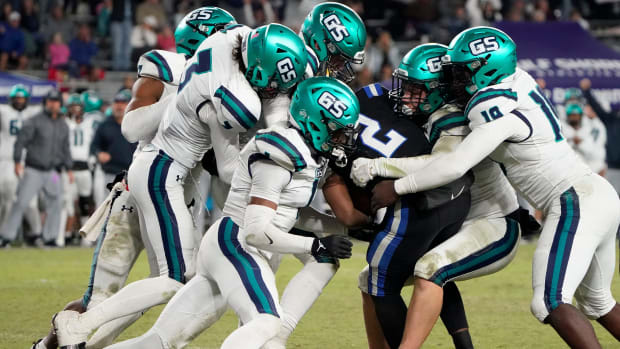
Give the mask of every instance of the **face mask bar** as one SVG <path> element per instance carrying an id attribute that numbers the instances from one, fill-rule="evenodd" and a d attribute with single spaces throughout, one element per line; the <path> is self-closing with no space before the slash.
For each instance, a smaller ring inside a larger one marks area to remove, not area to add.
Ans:
<path id="1" fill-rule="evenodd" d="M 472 78 L 473 74 L 467 66 L 466 64 L 448 63 L 442 63 L 442 69 L 444 74 L 444 78 L 448 86 L 447 90 L 448 94 L 447 99 L 450 103 L 460 106 L 461 108 L 465 107 L 472 95 L 468 91 L 471 85 L 473 85 Z"/>
<path id="2" fill-rule="evenodd" d="M 331 150 L 328 155 L 328 158 L 337 166 L 343 168 L 348 164 L 348 157 L 352 155 L 356 148 L 355 143 L 357 134 L 359 131 L 359 127 L 356 128 L 352 126 L 346 126 L 345 128 L 330 132 L 329 136 L 329 140 L 327 143 Z M 338 140 L 344 137 L 344 142 L 340 141 L 335 141 L 334 138 Z M 336 125 L 332 126 L 328 123 L 330 129 Z M 338 132 L 342 132 L 341 134 L 337 134 Z"/>
<path id="3" fill-rule="evenodd" d="M 427 89 L 424 83 L 411 81 L 396 73 L 392 74 L 392 88 L 389 92 L 389 96 L 395 103 L 395 108 L 397 112 L 405 116 L 410 117 L 424 116 L 425 114 L 420 108 L 421 105 L 428 105 L 428 96 L 430 93 Z M 404 97 L 406 91 L 411 91 L 409 99 Z M 427 92 L 426 97 L 422 97 L 423 90 Z M 438 82 L 436 87 L 439 87 Z M 415 105 L 413 108 L 410 106 Z"/>

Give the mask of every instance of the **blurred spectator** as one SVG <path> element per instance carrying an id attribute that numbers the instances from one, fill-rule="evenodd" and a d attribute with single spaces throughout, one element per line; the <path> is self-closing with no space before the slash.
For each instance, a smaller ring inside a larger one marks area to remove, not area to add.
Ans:
<path id="1" fill-rule="evenodd" d="M 112 0 L 103 0 L 98 6 L 96 11 L 97 15 L 97 20 L 96 24 L 97 30 L 96 32 L 98 36 L 103 37 L 107 37 L 109 33 L 110 29 L 110 18 L 112 11 Z"/>
<path id="2" fill-rule="evenodd" d="M 157 24 L 160 25 L 167 25 L 167 18 L 166 13 L 164 7 L 160 4 L 159 0 L 146 0 L 139 5 L 138 5 L 136 9 L 136 13 L 135 22 L 139 24 L 140 23 L 144 23 L 145 19 L 150 16 L 155 18 Z M 153 29 L 156 29 L 157 26 L 156 24 Z"/>
<path id="3" fill-rule="evenodd" d="M 19 29 L 21 16 L 18 12 L 13 11 L 9 16 L 9 20 L 8 25 L 4 24 L 0 25 L 0 52 L 0 71 L 5 71 L 9 65 L 14 65 L 21 70 L 25 69 L 27 64 L 27 58 L 24 54 L 25 48 L 24 40 L 25 42 L 24 33 Z"/>
<path id="4" fill-rule="evenodd" d="M 79 26 L 77 37 L 69 43 L 70 53 L 70 60 L 72 65 L 78 69 L 73 71 L 73 76 L 88 76 L 90 79 L 93 68 L 92 58 L 97 54 L 98 48 L 94 41 L 92 40 L 90 28 L 86 23 Z"/>
<path id="5" fill-rule="evenodd" d="M 112 13 L 110 19 L 110 28 L 112 40 L 112 54 L 113 60 L 112 65 L 114 70 L 131 70 L 131 45 L 130 40 L 132 29 L 132 24 L 136 1 L 134 0 L 112 0 Z"/>
<path id="6" fill-rule="evenodd" d="M 123 80 L 123 84 L 120 89 L 119 92 L 126 89 L 128 90 L 132 90 L 133 84 L 135 83 L 136 77 L 135 79 L 135 74 L 126 74 Z"/>
<path id="7" fill-rule="evenodd" d="M 605 157 L 606 131 L 604 125 L 596 124 L 593 118 L 584 118 L 584 111 L 581 105 L 577 104 L 568 104 L 565 109 L 566 111 L 566 121 L 562 128 L 562 132 L 569 144 L 594 172 L 599 174 L 604 175 L 606 170 Z"/>
<path id="8" fill-rule="evenodd" d="M 466 12 L 462 2 L 458 0 L 444 0 L 439 4 L 440 12 L 439 25 L 435 25 L 433 31 L 431 32 L 432 36 L 432 41 L 439 42 L 443 42 L 447 43 L 457 34 L 468 27 Z"/>
<path id="9" fill-rule="evenodd" d="M 506 16 L 508 21 L 520 22 L 525 20 L 525 9 L 526 5 L 524 0 L 517 0 L 513 1 L 511 6 Z"/>
<path id="10" fill-rule="evenodd" d="M 243 9 L 245 22 L 248 26 L 253 28 L 259 26 L 271 23 L 278 21 L 275 16 L 273 9 L 269 1 L 267 0 L 243 0 Z"/>
<path id="11" fill-rule="evenodd" d="M 467 0 L 465 6 L 466 11 L 470 26 L 488 26 L 502 19 L 501 11 L 502 5 L 501 0 Z"/>
<path id="12" fill-rule="evenodd" d="M 375 79 L 373 80 L 378 80 L 381 68 L 382 67 L 387 64 L 393 67 L 397 66 L 400 61 L 400 55 L 398 49 L 393 44 L 392 37 L 388 31 L 382 31 L 378 36 L 375 43 L 371 45 L 367 48 L 365 61 L 367 61 L 366 65 Z"/>
<path id="13" fill-rule="evenodd" d="M 146 16 L 141 24 L 134 27 L 131 34 L 131 40 L 130 40 L 132 51 L 131 57 L 134 64 L 138 61 L 139 57 L 144 53 L 155 48 L 157 44 L 157 35 L 154 30 L 157 26 L 157 21 L 155 17 L 151 16 Z"/>
<path id="14" fill-rule="evenodd" d="M 591 88 L 591 81 L 588 79 L 584 79 L 580 81 L 580 87 L 583 92 L 583 94 L 592 109 L 590 113 L 595 114 L 598 116 L 605 126 L 607 131 L 607 144 L 606 148 L 607 154 L 607 160 L 608 168 L 606 176 L 609 181 L 614 187 L 619 194 L 620 192 L 620 114 L 616 112 L 606 112 L 593 94 Z"/>
<path id="15" fill-rule="evenodd" d="M 124 138 L 121 132 L 121 125 L 125 109 L 131 98 L 131 90 L 122 90 L 116 94 L 112 108 L 112 117 L 106 119 L 97 129 L 91 148 L 91 153 L 95 155 L 100 163 L 104 173 L 105 183 L 111 182 L 117 173 L 128 169 L 131 162 L 133 153 L 136 147 L 135 143 L 131 144 Z"/>
<path id="16" fill-rule="evenodd" d="M 176 52 L 176 49 L 174 35 L 171 28 L 165 25 L 157 36 L 157 48 L 160 49 L 169 51 Z"/>
<path id="17" fill-rule="evenodd" d="M 38 33 L 40 24 L 39 21 L 39 14 L 37 9 L 34 5 L 33 0 L 23 0 L 21 8 L 21 27 L 31 33 Z"/>
<path id="18" fill-rule="evenodd" d="M 72 162 L 69 146 L 69 129 L 61 114 L 61 94 L 55 90 L 51 90 L 46 97 L 44 111 L 25 121 L 15 143 L 13 157 L 16 175 L 21 178 L 17 191 L 17 195 L 7 222 L 2 227 L 2 240 L 0 246 L 4 246 L 15 239 L 25 211 L 34 197 L 41 192 L 46 200 L 46 219 L 43 227 L 42 238 L 45 245 L 54 246 L 60 224 L 63 186 L 60 177 L 61 170 L 66 170 L 70 180 L 73 183 Z M 24 148 L 26 149 L 25 170 L 21 162 Z"/>
<path id="19" fill-rule="evenodd" d="M 49 46 L 50 68 L 63 70 L 67 70 L 67 66 L 69 61 L 70 55 L 70 50 L 68 45 L 64 42 L 61 32 L 56 32 L 53 37 L 52 42 Z"/>
<path id="20" fill-rule="evenodd" d="M 570 15 L 570 20 L 576 22 L 585 30 L 589 30 L 590 26 L 588 22 L 582 16 L 580 12 L 576 9 L 572 9 Z"/>
<path id="21" fill-rule="evenodd" d="M 51 15 L 45 16 L 45 20 L 43 23 L 41 33 L 43 35 L 43 39 L 48 43 L 52 41 L 52 36 L 57 32 L 61 33 L 64 40 L 67 42 L 74 38 L 75 26 L 72 21 L 68 20 L 65 16 L 62 6 L 55 4 L 51 9 Z"/>
<path id="22" fill-rule="evenodd" d="M 2 11 L 0 14 L 0 21 L 3 22 L 8 22 L 10 14 L 13 12 L 13 7 L 11 3 L 7 1 L 2 4 Z"/>

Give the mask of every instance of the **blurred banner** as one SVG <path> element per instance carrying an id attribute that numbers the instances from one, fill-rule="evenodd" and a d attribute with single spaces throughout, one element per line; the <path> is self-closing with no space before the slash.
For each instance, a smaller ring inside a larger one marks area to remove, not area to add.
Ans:
<path id="1" fill-rule="evenodd" d="M 606 109 L 620 110 L 620 54 L 598 41 L 579 25 L 574 22 L 527 23 L 523 22 L 499 22 L 495 26 L 510 35 L 516 43 L 517 49 L 518 66 L 527 71 L 536 79 L 541 78 L 545 80 L 546 84 L 545 89 L 550 92 L 549 96 L 555 104 L 563 104 L 565 88 L 579 87 L 579 81 L 584 78 L 589 78 L 592 82 L 592 90 Z"/>
<path id="2" fill-rule="evenodd" d="M 49 90 L 56 87 L 56 83 L 51 81 L 38 79 L 22 75 L 0 72 L 0 103 L 7 103 L 10 90 L 14 85 L 21 83 L 27 87 L 31 95 L 30 102 L 35 103 L 42 101 L 42 98 L 46 95 Z"/>

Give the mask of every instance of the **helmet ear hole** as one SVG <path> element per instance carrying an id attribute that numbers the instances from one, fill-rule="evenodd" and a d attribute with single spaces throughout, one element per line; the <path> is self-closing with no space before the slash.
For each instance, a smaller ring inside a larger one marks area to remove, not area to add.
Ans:
<path id="1" fill-rule="evenodd" d="M 194 45 L 198 43 L 199 41 L 195 39 L 189 39 L 188 42 L 189 44 Z"/>
<path id="2" fill-rule="evenodd" d="M 497 69 L 494 69 L 490 70 L 483 75 L 490 77 L 496 73 L 497 71 Z"/>

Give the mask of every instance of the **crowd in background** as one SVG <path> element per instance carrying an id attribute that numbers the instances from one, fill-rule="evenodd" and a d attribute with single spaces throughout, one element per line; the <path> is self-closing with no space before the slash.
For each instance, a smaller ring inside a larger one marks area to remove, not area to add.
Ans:
<path id="1" fill-rule="evenodd" d="M 297 31 L 311 8 L 321 1 L 311 0 L 223 0 L 219 1 L 125 0 L 83 1 L 75 0 L 55 1 L 12 0 L 2 2 L 0 14 L 0 70 L 15 69 L 47 69 L 49 78 L 59 81 L 72 78 L 84 79 L 88 82 L 103 79 L 107 70 L 134 71 L 138 56 L 152 49 L 175 50 L 173 31 L 177 23 L 190 9 L 207 5 L 220 6 L 230 11 L 239 22 L 254 26 L 280 21 Z M 355 88 L 377 81 L 390 89 L 393 69 L 398 65 L 403 53 L 417 43 L 432 42 L 445 43 L 461 30 L 474 25 L 489 25 L 498 20 L 525 21 L 573 20 L 588 28 L 587 18 L 601 18 L 620 13 L 620 1 L 607 7 L 592 7 L 588 1 L 554 0 L 349 0 L 344 1 L 362 16 L 369 32 L 364 63 L 356 67 L 357 73 Z M 69 131 L 67 141 L 73 149 L 78 143 L 89 151 L 72 159 L 71 167 L 50 169 L 59 175 L 59 182 L 78 194 L 62 194 L 63 218 L 56 228 L 59 239 L 41 238 L 49 197 L 43 187 L 22 211 L 20 219 L 23 240 L 41 245 L 56 246 L 64 240 L 76 237 L 79 226 L 105 196 L 105 184 L 113 179 L 115 174 L 129 166 L 133 145 L 125 142 L 120 132 L 123 111 L 130 98 L 134 77 L 133 73 L 127 75 L 111 103 L 101 100 L 93 90 L 63 91 L 61 117 L 67 123 Z M 596 173 L 611 175 L 616 168 L 620 174 L 620 116 L 605 111 L 591 93 L 589 80 L 583 80 L 579 87 L 567 90 L 565 103 L 557 108 L 567 140 Z M 0 211 L 0 235 L 6 236 L 6 222 L 11 213 Z M 25 119 L 44 113 L 40 105 L 31 105 L 28 113 L 23 113 Z M 92 126 L 92 134 L 89 138 L 79 134 L 81 122 Z M 86 175 L 92 184 L 87 190 L 75 188 Z M 13 197 L 0 195 L 0 200 L 18 202 L 20 193 L 14 193 Z M 82 171 L 82 179 L 72 176 L 76 171 Z M 620 177 L 614 184 L 620 192 Z M 399 47 L 398 42 L 407 42 L 406 47 Z M 538 82 L 544 89 L 544 80 Z M 0 244 L 10 242 L 4 238 Z M 29 224 L 21 224 L 24 218 Z"/>

